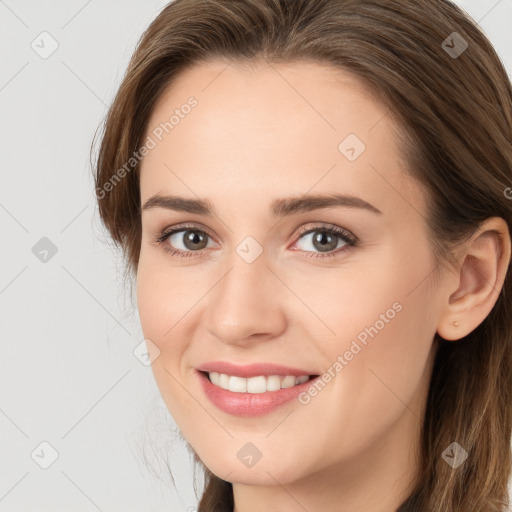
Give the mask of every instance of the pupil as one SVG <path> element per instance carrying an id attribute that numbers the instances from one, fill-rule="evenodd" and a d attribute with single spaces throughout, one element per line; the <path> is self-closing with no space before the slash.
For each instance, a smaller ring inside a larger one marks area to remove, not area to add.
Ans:
<path id="1" fill-rule="evenodd" d="M 188 244 L 189 241 L 192 245 L 196 245 L 202 243 L 200 242 L 204 242 L 205 238 L 204 236 L 195 231 L 187 231 L 185 235 L 185 239 Z M 197 247 L 193 247 L 191 248 L 197 249 Z"/>
<path id="2" fill-rule="evenodd" d="M 317 248 L 330 250 L 336 248 L 337 242 L 336 237 L 329 233 L 319 233 L 314 236 L 314 242 L 315 246 L 318 244 Z"/>

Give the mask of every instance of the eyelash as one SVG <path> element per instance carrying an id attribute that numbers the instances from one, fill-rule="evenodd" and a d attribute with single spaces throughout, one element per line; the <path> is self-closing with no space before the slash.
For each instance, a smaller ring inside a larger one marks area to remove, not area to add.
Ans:
<path id="1" fill-rule="evenodd" d="M 346 245 L 340 249 L 334 250 L 327 253 L 321 253 L 307 252 L 306 258 L 319 258 L 321 259 L 335 256 L 340 253 L 351 249 L 357 247 L 359 243 L 358 239 L 345 230 L 333 225 L 319 225 L 311 227 L 309 226 L 299 229 L 296 239 L 294 243 L 307 234 L 314 232 L 322 232 L 338 236 Z M 208 232 L 193 225 L 181 225 L 170 229 L 166 229 L 156 238 L 155 243 L 172 256 L 180 258 L 188 258 L 202 255 L 205 249 L 198 251 L 186 251 L 174 249 L 170 245 L 165 243 L 167 239 L 175 233 L 189 230 L 201 233 L 211 238 L 213 238 Z"/>

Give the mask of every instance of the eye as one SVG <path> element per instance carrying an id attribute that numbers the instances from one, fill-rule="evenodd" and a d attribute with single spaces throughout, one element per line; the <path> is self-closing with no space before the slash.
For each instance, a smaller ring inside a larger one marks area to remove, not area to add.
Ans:
<path id="1" fill-rule="evenodd" d="M 208 247 L 208 238 L 211 238 L 209 234 L 202 230 L 200 230 L 193 226 L 183 226 L 164 231 L 155 241 L 162 246 L 164 250 L 179 257 L 184 257 L 195 256 L 202 253 L 202 250 Z"/>
<path id="2" fill-rule="evenodd" d="M 339 253 L 356 246 L 358 242 L 357 238 L 347 231 L 334 225 L 327 226 L 315 226 L 311 227 L 305 226 L 299 230 L 299 237 L 294 245 L 299 245 L 300 250 L 308 253 L 306 257 L 320 258 L 334 256 Z M 310 252 L 316 250 L 320 252 Z"/>
<path id="3" fill-rule="evenodd" d="M 301 228 L 298 233 L 298 238 L 293 245 L 302 245 L 298 250 L 308 253 L 305 257 L 323 258 L 333 256 L 358 245 L 358 239 L 349 232 L 335 225 L 308 225 Z M 158 237 L 155 242 L 171 255 L 182 258 L 200 256 L 206 248 L 211 247 L 208 242 L 212 237 L 205 231 L 194 226 L 184 225 L 165 230 Z M 320 252 L 311 252 L 316 250 Z"/>

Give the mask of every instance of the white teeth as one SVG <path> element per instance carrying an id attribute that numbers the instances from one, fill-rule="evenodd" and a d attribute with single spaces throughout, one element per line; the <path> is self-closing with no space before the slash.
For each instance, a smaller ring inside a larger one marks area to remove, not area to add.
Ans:
<path id="1" fill-rule="evenodd" d="M 266 389 L 269 391 L 276 391 L 280 389 L 281 389 L 281 377 L 276 375 L 271 375 L 273 376 L 268 376 L 266 379 Z"/>
<path id="2" fill-rule="evenodd" d="M 244 379 L 247 383 L 247 392 L 252 393 L 261 393 L 266 392 L 266 378 L 263 376 L 257 376 L 252 378 Z"/>
<path id="3" fill-rule="evenodd" d="M 287 388 L 292 387 L 294 386 L 296 381 L 296 377 L 292 376 L 286 376 L 283 380 L 281 384 L 282 389 L 283 388 Z"/>
<path id="4" fill-rule="evenodd" d="M 217 372 L 218 378 L 218 379 L 216 383 L 218 385 L 224 389 L 229 389 L 229 381 L 230 379 L 228 375 L 224 374 L 218 374 Z"/>
<path id="5" fill-rule="evenodd" d="M 247 379 L 242 378 L 235 376 L 230 376 L 229 381 L 229 390 L 235 392 L 247 392 Z"/>
<path id="6" fill-rule="evenodd" d="M 230 376 L 226 374 L 221 374 L 217 372 L 209 372 L 210 379 L 213 384 L 230 391 L 235 392 L 263 393 L 269 391 L 276 391 L 283 388 L 289 388 L 305 382 L 309 380 L 309 376 L 306 375 L 298 377 L 292 376 L 281 376 L 275 375 L 267 376 L 259 376 L 248 378 L 244 378 L 236 376 Z"/>

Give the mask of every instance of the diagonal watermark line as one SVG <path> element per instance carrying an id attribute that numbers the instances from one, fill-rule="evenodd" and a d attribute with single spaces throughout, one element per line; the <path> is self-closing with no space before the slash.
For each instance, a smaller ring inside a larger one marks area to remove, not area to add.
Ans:
<path id="1" fill-rule="evenodd" d="M 86 209 L 87 209 L 89 205 L 86 205 L 69 223 L 59 232 L 62 233 L 79 217 Z"/>
<path id="2" fill-rule="evenodd" d="M 305 512 L 309 512 L 290 492 L 279 482 L 277 480 L 267 469 L 266 471 L 282 490 L 286 492 Z"/>
<path id="3" fill-rule="evenodd" d="M 393 391 L 371 368 L 369 368 L 369 371 L 374 374 L 381 383 L 399 400 L 420 422 L 420 419 L 418 415 Z"/>
<path id="4" fill-rule="evenodd" d="M 171 172 L 172 172 L 175 177 L 179 180 L 180 180 L 182 184 L 190 190 L 192 194 L 193 194 L 197 197 L 196 198 L 200 199 L 198 195 L 177 175 L 166 163 L 162 164 Z M 225 223 L 223 219 L 222 219 L 217 215 L 215 215 L 217 219 L 225 225 L 227 229 L 233 232 L 233 230 Z"/>
<path id="5" fill-rule="evenodd" d="M 489 282 L 489 281 L 478 269 L 474 268 L 473 269 L 475 271 L 479 274 L 480 278 L 486 283 L 498 294 L 500 294 L 501 290 L 498 290 L 495 285 Z M 463 262 L 463 261 L 468 255 L 467 253 L 463 252 L 459 259 L 457 256 L 453 255 L 453 263 L 455 264 L 459 264 Z M 464 241 L 463 241 L 453 247 L 455 247 L 459 245 L 464 244 Z"/>
<path id="6" fill-rule="evenodd" d="M 0 86 L 0 92 L 19 74 L 29 63 L 28 61 L 9 79 L 1 88 Z"/>
<path id="7" fill-rule="evenodd" d="M 332 129 L 336 131 L 335 127 L 329 123 L 327 119 L 301 94 L 300 93 L 282 74 L 278 72 L 276 68 L 269 63 L 271 62 L 266 61 L 266 62 L 286 83 L 305 101 Z"/>
<path id="8" fill-rule="evenodd" d="M 17 485 L 30 473 L 28 471 L 24 476 L 19 479 L 18 482 L 11 487 L 0 499 L 1 502 Z"/>
<path id="9" fill-rule="evenodd" d="M 429 278 L 436 269 L 438 267 L 437 263 L 432 270 L 420 281 L 417 285 L 406 294 L 406 298 L 407 297 L 421 285 L 425 280 Z"/>
<path id="10" fill-rule="evenodd" d="M 65 28 L 83 9 L 93 0 L 89 0 L 70 18 L 61 28 L 61 30 Z"/>
<path id="11" fill-rule="evenodd" d="M 502 0 L 498 0 L 496 4 L 487 11 L 485 15 L 480 18 L 477 22 L 477 24 L 480 24 L 483 20 L 485 18 L 502 2 Z"/>
<path id="12" fill-rule="evenodd" d="M 382 174 L 378 172 L 376 168 L 370 163 L 368 165 L 389 185 L 397 194 L 400 197 L 412 208 L 424 219 L 427 220 L 424 215 L 420 212 L 406 199 L 403 196 L 388 180 L 386 180 Z"/>
<path id="13" fill-rule="evenodd" d="M 386 113 L 379 119 L 374 124 L 368 131 L 369 132 L 371 132 L 377 125 L 378 124 L 389 114 L 390 110 L 389 108 Z"/>
<path id="14" fill-rule="evenodd" d="M 17 278 L 27 269 L 29 265 L 27 265 L 5 286 L 4 287 L 1 291 L 0 289 L 0 294 L 2 294 Z"/>
<path id="15" fill-rule="evenodd" d="M 440 266 L 436 263 L 430 272 L 412 289 L 405 295 L 408 296 L 420 286 L 427 278 L 431 276 L 433 272 Z M 490 283 L 484 275 L 477 271 L 479 275 L 495 292 L 499 294 L 501 292 L 494 285 Z M 461 263 L 466 255 L 463 253 L 459 260 L 458 256 L 453 255 L 453 264 Z M 453 248 L 465 243 L 464 241 L 453 246 Z"/>
<path id="16" fill-rule="evenodd" d="M 185 391 L 186 391 L 193 400 L 212 418 L 231 438 L 235 437 L 205 408 L 189 390 L 184 387 L 164 366 L 160 366 L 168 373 L 169 376 L 173 378 L 178 385 Z"/>
<path id="17" fill-rule="evenodd" d="M 78 489 L 94 506 L 101 512 L 103 512 L 101 508 L 82 490 L 65 472 L 61 470 L 61 473 Z"/>
<path id="18" fill-rule="evenodd" d="M 227 481 L 229 476 L 233 471 L 232 469 L 229 473 L 222 478 L 223 480 Z"/>
<path id="19" fill-rule="evenodd" d="M 29 27 L 14 11 L 6 4 L 4 0 L 0 0 L 0 3 L 6 7 L 26 28 L 30 28 Z"/>
<path id="20" fill-rule="evenodd" d="M 17 218 L 12 215 L 1 203 L 0 206 L 15 222 L 28 234 L 29 232 L 21 223 Z"/>
<path id="21" fill-rule="evenodd" d="M 306 195 L 324 179 L 332 170 L 336 165 L 337 164 L 333 164 L 323 176 L 322 176 L 303 194 L 299 197 L 303 197 Z M 268 231 L 267 233 L 270 233 L 278 224 L 284 220 L 284 218 L 280 218 L 280 219 L 276 221 Z"/>
<path id="22" fill-rule="evenodd" d="M 0 411 L 15 427 L 28 439 L 29 439 L 29 436 L 13 421 L 1 408 Z"/>
<path id="23" fill-rule="evenodd" d="M 333 335 L 336 335 L 336 333 L 318 316 L 290 287 L 269 267 L 267 265 L 266 268 L 272 272 L 281 282 L 284 285 L 305 305 L 326 327 L 330 330 Z"/>
<path id="24" fill-rule="evenodd" d="M 386 113 L 376 122 L 374 124 L 368 131 L 369 132 L 371 132 L 384 118 L 388 116 L 391 111 L 391 109 L 388 109 Z M 405 93 L 404 96 L 407 96 L 408 92 L 412 89 L 413 86 L 410 86 Z"/>
<path id="25" fill-rule="evenodd" d="M 483 280 L 497 293 L 499 294 L 501 291 L 502 290 L 498 290 L 494 285 L 490 283 L 484 275 L 474 267 L 473 270 L 477 272 L 482 279 Z"/>
<path id="26" fill-rule="evenodd" d="M 72 426 L 64 435 L 61 439 L 62 440 L 85 418 L 117 385 L 126 377 L 127 374 L 131 372 L 130 368 L 122 377 L 118 379 L 118 380 L 91 408 Z"/>
<path id="27" fill-rule="evenodd" d="M 203 92 L 215 81 L 230 65 L 231 63 L 231 61 L 226 64 L 226 65 L 208 84 L 200 91 Z"/>
<path id="28" fill-rule="evenodd" d="M 164 335 L 165 336 L 180 322 L 181 322 L 186 315 L 215 287 L 233 268 L 232 266 L 212 287 L 197 300 L 181 318 L 171 327 L 170 327 Z"/>
<path id="29" fill-rule="evenodd" d="M 65 62 L 61 60 L 62 64 L 83 84 L 103 105 L 108 108 L 108 106 L 98 94 L 85 83 L 85 81 L 80 78 Z"/>
<path id="30" fill-rule="evenodd" d="M 111 317 L 127 334 L 131 336 L 131 333 L 126 329 L 122 323 L 117 320 L 112 313 L 97 300 L 79 281 L 62 265 L 61 266 L 64 270 L 92 299 Z"/>
<path id="31" fill-rule="evenodd" d="M 266 435 L 265 438 L 268 438 L 283 422 L 294 412 L 296 412 L 293 410 L 291 411 Z"/>

